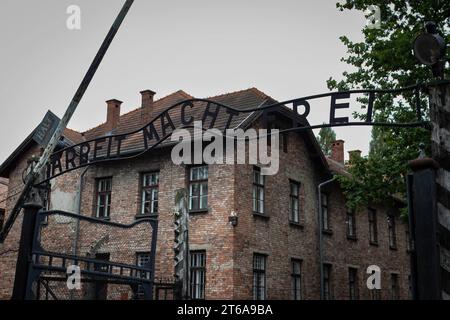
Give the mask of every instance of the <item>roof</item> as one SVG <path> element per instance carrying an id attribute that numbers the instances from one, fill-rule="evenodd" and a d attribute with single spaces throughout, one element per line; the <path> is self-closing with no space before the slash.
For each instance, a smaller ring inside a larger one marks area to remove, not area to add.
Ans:
<path id="1" fill-rule="evenodd" d="M 345 164 L 339 162 L 335 160 L 330 157 L 326 157 L 330 170 L 333 173 L 348 176 L 350 176 L 350 174 L 347 169 L 345 165 Z"/>
<path id="2" fill-rule="evenodd" d="M 254 87 L 248 89 L 232 92 L 210 97 L 208 99 L 240 110 L 257 108 L 265 105 L 277 103 L 277 101 Z M 141 128 L 148 122 L 144 120 L 141 107 L 120 116 L 117 127 L 112 133 L 119 134 L 135 131 Z M 74 144 L 108 135 L 109 133 L 105 122 L 84 132 L 80 132 L 70 129 L 66 129 L 63 136 L 68 144 Z M 151 120 L 169 107 L 184 100 L 195 98 L 182 90 L 179 90 L 171 94 L 153 102 Z M 12 168 L 17 157 L 29 148 L 34 142 L 32 138 L 34 130 L 0 167 L 0 176 L 7 177 Z M 307 130 L 305 140 L 311 156 L 317 159 L 326 170 L 328 170 L 328 164 L 311 130 Z M 262 112 L 255 112 L 249 113 L 247 112 L 234 116 L 229 128 L 241 128 L 245 129 L 261 116 Z M 122 148 L 123 151 L 131 150 L 135 151 L 144 149 L 142 136 L 138 134 L 127 137 L 126 141 Z M 280 109 L 277 109 L 277 113 L 283 114 L 288 117 L 295 118 L 297 122 L 305 126 L 309 125 L 306 119 L 300 117 L 290 109 L 284 106 Z M 195 119 L 201 119 L 200 115 L 204 112 L 207 102 L 195 102 L 194 107 L 191 112 Z M 229 115 L 225 112 L 219 112 L 214 127 L 219 129 L 224 129 L 228 120 Z M 181 126 L 181 119 L 175 108 L 170 115 L 174 124 L 177 128 Z M 159 120 L 154 123 L 157 130 L 160 125 Z M 170 141 L 165 141 L 165 145 L 170 144 Z"/>
<path id="3" fill-rule="evenodd" d="M 14 168 L 17 158 L 25 152 L 29 150 L 32 146 L 36 144 L 33 139 L 33 136 L 35 132 L 36 127 L 24 140 L 13 152 L 0 166 L 0 178 L 8 178 L 10 171 Z M 83 141 L 82 134 L 73 130 L 66 128 L 63 135 L 63 140 L 66 140 L 64 144 L 72 144 L 79 143 Z"/>

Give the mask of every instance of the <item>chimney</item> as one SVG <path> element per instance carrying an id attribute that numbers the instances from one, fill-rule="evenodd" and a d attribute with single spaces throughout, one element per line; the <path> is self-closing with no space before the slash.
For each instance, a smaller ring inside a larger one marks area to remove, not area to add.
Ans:
<path id="1" fill-rule="evenodd" d="M 110 132 L 117 128 L 119 122 L 120 114 L 120 108 L 122 103 L 123 102 L 115 99 L 110 100 L 106 101 L 107 105 L 107 119 L 105 128 L 107 132 Z"/>
<path id="2" fill-rule="evenodd" d="M 151 90 L 145 90 L 140 92 L 142 97 L 141 108 L 142 122 L 145 123 L 149 122 L 151 120 L 153 109 L 153 105 L 155 92 Z"/>
<path id="3" fill-rule="evenodd" d="M 356 160 L 356 159 L 361 158 L 361 152 L 362 154 L 361 150 L 353 150 L 348 152 L 349 154 L 349 162 L 350 164 Z"/>
<path id="4" fill-rule="evenodd" d="M 331 148 L 331 158 L 336 161 L 342 164 L 344 164 L 344 140 L 337 140 L 333 142 Z"/>

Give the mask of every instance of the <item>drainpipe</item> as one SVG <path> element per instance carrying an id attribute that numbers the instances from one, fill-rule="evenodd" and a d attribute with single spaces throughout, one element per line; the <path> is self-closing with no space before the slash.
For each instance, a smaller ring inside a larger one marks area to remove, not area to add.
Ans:
<path id="1" fill-rule="evenodd" d="M 80 176 L 77 199 L 77 206 L 75 212 L 76 213 L 80 215 L 81 213 L 82 191 L 83 193 L 84 179 L 85 175 L 89 169 L 91 167 L 87 166 Z M 77 253 L 77 247 L 79 240 L 79 235 L 80 219 L 77 219 L 76 223 L 75 232 L 75 236 L 73 244 L 73 255 L 75 256 Z"/>
<path id="2" fill-rule="evenodd" d="M 323 216 L 321 202 L 322 204 L 322 187 L 323 187 L 331 183 L 335 180 L 335 177 L 332 178 L 323 182 L 319 184 L 317 188 L 318 196 L 318 208 L 319 230 L 319 252 L 320 274 L 320 299 L 323 300 L 324 298 L 324 281 L 323 277 L 324 273 L 323 264 L 323 255 L 324 257 L 323 248 L 323 235 L 322 228 L 323 230 L 322 220 L 322 214 Z"/>

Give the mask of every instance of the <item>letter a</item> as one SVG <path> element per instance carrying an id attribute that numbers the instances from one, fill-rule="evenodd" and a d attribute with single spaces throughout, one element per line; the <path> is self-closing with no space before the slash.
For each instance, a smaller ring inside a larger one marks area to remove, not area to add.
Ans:
<path id="1" fill-rule="evenodd" d="M 366 273 L 371 275 L 368 278 L 366 283 L 369 290 L 377 289 L 381 289 L 381 271 L 380 267 L 375 265 L 370 265 L 367 269 Z"/>
<path id="2" fill-rule="evenodd" d="M 79 6 L 75 5 L 72 5 L 67 8 L 66 13 L 70 15 L 66 21 L 66 25 L 69 30 L 80 30 L 81 28 L 81 10 Z"/>
<path id="3" fill-rule="evenodd" d="M 73 290 L 75 289 L 80 290 L 81 288 L 81 274 L 80 267 L 76 265 L 72 265 L 67 268 L 67 272 L 65 272 L 69 275 L 66 283 L 69 290 Z"/>

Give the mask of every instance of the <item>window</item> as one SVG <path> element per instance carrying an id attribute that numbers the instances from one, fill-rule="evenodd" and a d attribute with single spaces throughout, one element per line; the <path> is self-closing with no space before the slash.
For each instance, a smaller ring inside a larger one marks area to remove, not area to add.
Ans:
<path id="1" fill-rule="evenodd" d="M 330 221 L 328 207 L 328 195 L 324 193 L 322 193 L 321 195 L 321 199 L 322 219 L 322 230 L 325 231 L 329 231 L 331 230 L 330 225 Z"/>
<path id="2" fill-rule="evenodd" d="M 110 216 L 111 196 L 112 179 L 110 178 L 97 179 L 97 190 L 96 213 L 96 218 L 107 218 Z"/>
<path id="3" fill-rule="evenodd" d="M 346 221 L 347 229 L 347 237 L 351 239 L 356 239 L 356 222 L 355 211 L 353 210 L 348 210 L 347 213 Z"/>
<path id="4" fill-rule="evenodd" d="M 358 269 L 354 268 L 349 268 L 348 280 L 349 288 L 349 299 L 352 300 L 358 300 L 359 298 L 358 278 Z"/>
<path id="5" fill-rule="evenodd" d="M 381 298 L 381 289 L 371 289 L 370 291 L 372 301 L 373 300 L 380 300 Z"/>
<path id="6" fill-rule="evenodd" d="M 399 278 L 398 274 L 391 274 L 391 299 L 394 300 L 399 300 L 400 298 L 399 282 Z"/>
<path id="7" fill-rule="evenodd" d="M 94 269 L 95 271 L 104 272 L 108 272 L 109 265 L 108 264 L 100 263 L 95 263 L 94 265 Z M 97 253 L 95 254 L 95 258 L 96 260 L 105 261 L 109 261 L 110 259 L 110 254 L 108 253 Z"/>
<path id="8" fill-rule="evenodd" d="M 141 209 L 140 213 L 144 215 L 153 214 L 158 214 L 158 195 L 159 173 L 157 172 L 152 173 L 146 173 L 142 175 L 141 184 L 142 191 L 141 194 Z"/>
<path id="9" fill-rule="evenodd" d="M 301 260 L 296 259 L 292 259 L 291 261 L 292 265 L 292 271 L 291 275 L 292 283 L 292 299 L 295 300 L 301 300 L 302 298 L 302 281 L 301 264 L 302 264 Z"/>
<path id="10" fill-rule="evenodd" d="M 203 211 L 207 210 L 208 206 L 208 165 L 198 166 L 190 168 L 189 177 L 189 211 Z"/>
<path id="11" fill-rule="evenodd" d="M 331 272 L 332 266 L 329 264 L 324 264 L 323 267 L 323 296 L 324 300 L 328 300 L 332 299 L 331 290 Z"/>
<path id="12" fill-rule="evenodd" d="M 266 300 L 266 264 L 267 256 L 259 254 L 254 254 L 253 259 L 253 300 Z"/>
<path id="13" fill-rule="evenodd" d="M 147 267 L 150 262 L 150 253 L 148 252 L 143 252 L 141 253 L 137 253 L 136 256 L 136 265 L 140 267 Z M 143 299 L 144 297 L 144 291 L 142 285 L 138 285 L 136 295 L 136 299 Z M 142 278 L 148 278 L 150 274 L 146 272 L 142 272 L 141 275 Z"/>
<path id="14" fill-rule="evenodd" d="M 191 299 L 205 299 L 205 286 L 206 264 L 206 251 L 190 251 L 190 293 Z"/>
<path id="15" fill-rule="evenodd" d="M 256 213 L 263 214 L 265 213 L 264 198 L 265 176 L 261 175 L 260 168 L 256 167 L 254 167 L 253 174 L 253 211 Z"/>
<path id="16" fill-rule="evenodd" d="M 97 300 L 106 300 L 107 298 L 107 292 L 108 286 L 106 282 L 95 282 L 94 285 L 94 299 Z M 107 273 L 109 270 L 109 266 L 108 264 L 100 263 L 94 263 L 94 270 L 98 272 L 102 272 Z M 105 261 L 109 261 L 110 259 L 110 254 L 108 253 L 96 253 L 95 255 L 95 259 L 98 260 Z"/>
<path id="17" fill-rule="evenodd" d="M 377 244 L 378 242 L 377 225 L 377 221 L 376 210 L 371 208 L 370 207 L 368 211 L 369 219 L 369 238 L 370 244 Z"/>
<path id="18" fill-rule="evenodd" d="M 395 216 L 393 215 L 389 215 L 388 218 L 388 225 L 389 241 L 389 245 L 390 249 L 396 249 L 397 245 L 396 244 L 396 235 Z"/>
<path id="19" fill-rule="evenodd" d="M 300 221 L 299 206 L 300 208 L 300 183 L 291 180 L 290 185 L 290 221 L 295 223 L 299 223 Z"/>

